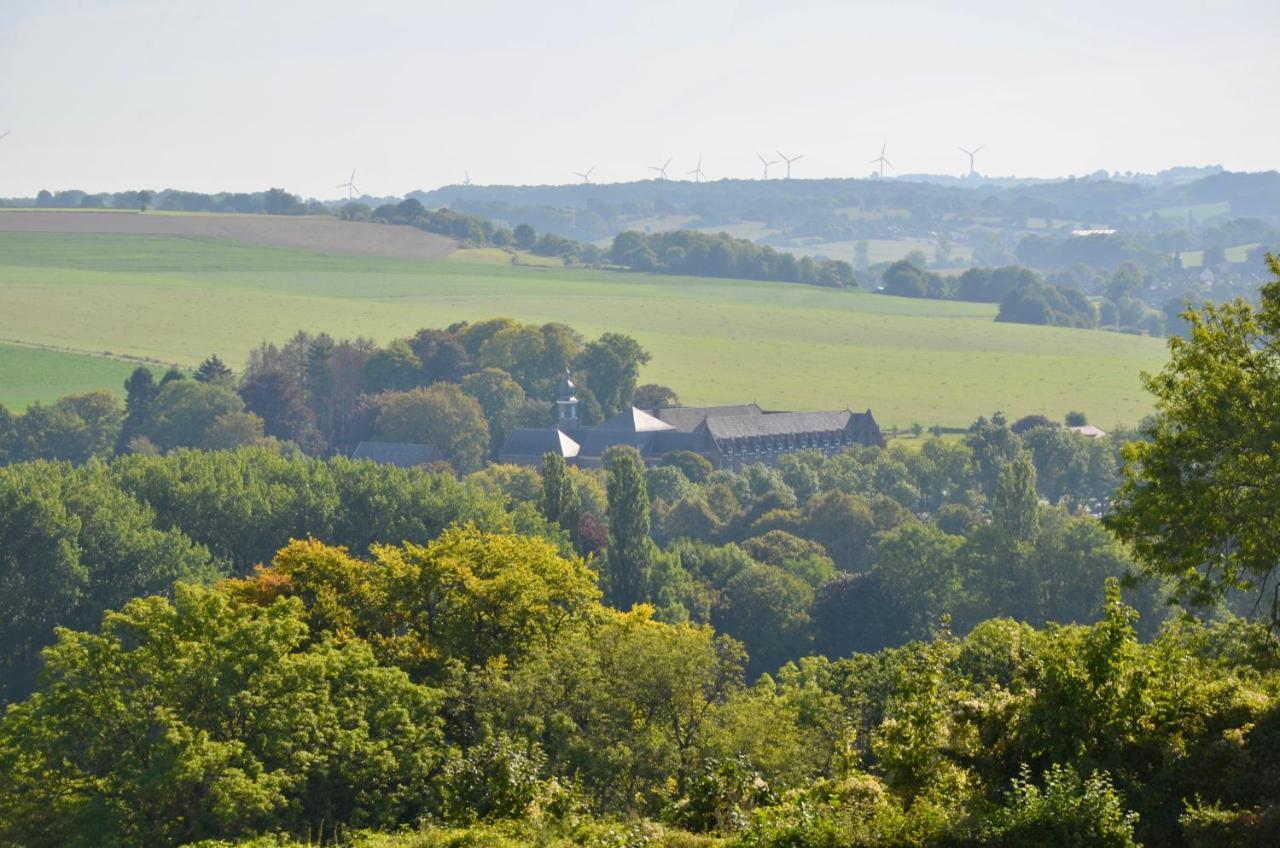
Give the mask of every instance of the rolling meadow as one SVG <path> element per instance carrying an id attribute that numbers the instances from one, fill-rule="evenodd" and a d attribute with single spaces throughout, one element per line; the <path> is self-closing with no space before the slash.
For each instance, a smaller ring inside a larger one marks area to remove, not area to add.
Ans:
<path id="1" fill-rule="evenodd" d="M 1158 369 L 1165 360 L 1164 340 L 1097 331 L 994 323 L 995 305 L 907 299 L 794 284 L 665 276 L 512 264 L 509 254 L 494 250 L 461 250 L 438 262 L 298 250 L 198 236 L 0 232 L 0 403 L 17 407 L 100 384 L 118 390 L 131 364 L 111 356 L 193 366 L 214 352 L 237 368 L 262 340 L 282 341 L 299 329 L 386 341 L 424 327 L 504 315 L 528 322 L 562 321 L 590 335 L 613 331 L 634 335 L 653 356 L 641 379 L 673 386 L 688 405 L 756 401 L 767 408 L 871 408 L 883 426 L 961 426 L 998 408 L 1011 416 L 1042 412 L 1058 418 L 1069 409 L 1081 409 L 1100 425 L 1134 424 L 1151 409 L 1138 374 Z"/>

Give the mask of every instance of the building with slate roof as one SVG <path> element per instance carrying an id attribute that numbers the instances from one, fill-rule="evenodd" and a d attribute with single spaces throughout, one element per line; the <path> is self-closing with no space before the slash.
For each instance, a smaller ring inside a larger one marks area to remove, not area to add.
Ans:
<path id="1" fill-rule="evenodd" d="M 579 455 L 580 447 L 570 436 L 556 428 L 543 429 L 529 428 L 516 428 L 511 431 L 501 449 L 501 461 L 508 464 L 533 465 L 541 463 L 546 452 L 557 453 L 568 461 L 572 461 Z"/>
<path id="2" fill-rule="evenodd" d="M 709 407 L 674 407 L 647 411 L 631 407 L 593 428 L 581 428 L 577 415 L 576 388 L 567 374 L 557 393 L 557 424 L 556 428 L 513 430 L 499 452 L 500 462 L 527 465 L 540 464 L 545 452 L 559 453 L 568 462 L 588 467 L 599 466 L 606 449 L 620 444 L 634 447 L 647 462 L 656 462 L 665 454 L 677 451 L 693 451 L 709 459 L 717 468 L 734 468 L 757 463 L 772 465 L 784 454 L 813 449 L 829 455 L 856 445 L 885 445 L 871 411 L 769 412 L 755 404 Z"/>
<path id="3" fill-rule="evenodd" d="M 416 443 L 361 441 L 352 453 L 351 459 L 366 459 L 403 468 L 408 468 L 428 465 L 435 462 L 444 461 L 443 457 L 433 445 Z"/>

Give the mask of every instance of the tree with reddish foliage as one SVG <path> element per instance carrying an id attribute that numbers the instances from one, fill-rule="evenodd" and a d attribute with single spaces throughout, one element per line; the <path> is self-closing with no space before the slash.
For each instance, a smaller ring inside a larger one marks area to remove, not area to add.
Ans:
<path id="1" fill-rule="evenodd" d="M 248 410 L 262 418 L 266 435 L 297 443 L 306 453 L 317 454 L 327 450 L 325 439 L 318 429 L 314 412 L 304 403 L 302 390 L 297 381 L 283 371 L 276 369 L 264 369 L 254 373 L 242 382 L 239 392 Z"/>
<path id="2" fill-rule="evenodd" d="M 579 550 L 584 557 L 597 557 L 608 547 L 608 530 L 597 516 L 588 512 L 582 512 L 578 524 Z"/>

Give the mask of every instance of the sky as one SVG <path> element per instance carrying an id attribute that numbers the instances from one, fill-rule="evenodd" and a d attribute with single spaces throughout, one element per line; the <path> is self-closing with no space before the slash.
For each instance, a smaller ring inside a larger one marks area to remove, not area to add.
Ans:
<path id="1" fill-rule="evenodd" d="M 760 177 L 758 154 L 804 156 L 792 166 L 794 177 L 865 177 L 884 144 L 890 173 L 964 173 L 969 160 L 955 148 L 986 145 L 976 163 L 983 174 L 1045 177 L 1217 163 L 1235 171 L 1280 169 L 1280 53 L 1272 41 L 1280 26 L 1278 0 L 1033 0 L 860 0 L 856 2 L 735 0 L 618 2 L 491 2 L 275 0 L 0 0 L 0 133 L 0 196 L 31 196 L 42 188 L 99 191 L 176 188 L 198 191 L 251 191 L 276 186 L 307 196 L 334 198 L 354 168 L 359 189 L 380 197 L 471 180 L 484 184 L 562 184 L 592 165 L 597 183 L 644 179 L 671 157 L 670 176 L 683 178 L 700 157 L 708 179 Z"/>

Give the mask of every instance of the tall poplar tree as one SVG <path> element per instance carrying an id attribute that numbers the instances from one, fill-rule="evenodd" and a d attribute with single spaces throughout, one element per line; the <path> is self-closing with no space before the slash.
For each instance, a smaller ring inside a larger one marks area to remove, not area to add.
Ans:
<path id="1" fill-rule="evenodd" d="M 609 542 L 607 551 L 606 598 L 616 608 L 627 609 L 647 598 L 653 555 L 653 546 L 650 536 L 649 503 L 641 459 L 633 449 L 616 452 L 608 464 L 607 499 L 607 514 L 609 526 Z"/>
<path id="2" fill-rule="evenodd" d="M 542 480 L 543 485 L 542 504 L 543 515 L 548 521 L 557 523 L 569 532 L 576 546 L 579 536 L 580 498 L 569 476 L 566 463 L 560 454 L 548 451 L 543 457 Z"/>

